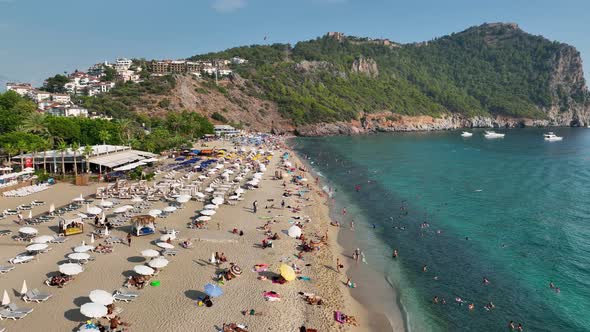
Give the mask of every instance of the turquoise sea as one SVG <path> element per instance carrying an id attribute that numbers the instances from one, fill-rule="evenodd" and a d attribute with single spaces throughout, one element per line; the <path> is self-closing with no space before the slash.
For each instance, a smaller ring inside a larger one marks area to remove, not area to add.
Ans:
<path id="1" fill-rule="evenodd" d="M 333 216 L 347 227 L 353 218 L 356 225 L 354 237 L 366 256 L 368 265 L 386 279 L 397 292 L 411 331 L 508 331 L 508 322 L 522 323 L 525 331 L 590 331 L 590 128 L 559 128 L 554 131 L 565 139 L 560 142 L 545 142 L 542 136 L 544 129 L 497 130 L 507 134 L 503 139 L 484 139 L 483 131 L 475 130 L 472 138 L 462 138 L 459 132 L 400 133 L 350 137 L 296 138 L 292 143 L 298 154 L 305 156 L 333 196 Z M 400 253 L 397 259 L 390 258 L 394 247 Z M 371 285 L 359 285 L 359 289 L 371 292 Z M 488 310 L 483 306 L 492 301 L 496 309 Z M 460 306 L 455 300 L 458 296 L 466 303 Z M 560 292 L 548 287 L 551 280 Z M 433 296 L 438 296 L 440 304 L 433 304 Z M 476 306 L 471 312 L 468 308 L 468 302 Z M 483 277 L 490 281 L 484 285 Z M 345 207 L 346 216 L 340 212 Z"/>

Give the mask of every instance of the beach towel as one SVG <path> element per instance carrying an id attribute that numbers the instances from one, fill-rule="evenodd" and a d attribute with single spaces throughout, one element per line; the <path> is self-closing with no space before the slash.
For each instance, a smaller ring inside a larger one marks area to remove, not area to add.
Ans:
<path id="1" fill-rule="evenodd" d="M 342 324 L 344 323 L 344 318 L 342 317 L 342 313 L 339 311 L 335 311 L 334 314 L 334 319 L 338 322 Z"/>
<path id="2" fill-rule="evenodd" d="M 311 279 L 310 277 L 302 276 L 298 277 L 297 278 L 297 279 L 305 281 L 310 281 Z"/>
<path id="3" fill-rule="evenodd" d="M 268 269 L 268 265 L 266 264 L 258 264 L 254 266 L 253 271 L 254 272 L 266 272 Z"/>
<path id="4" fill-rule="evenodd" d="M 270 292 L 265 292 L 263 293 L 263 297 L 268 301 L 280 301 L 281 298 L 279 294 L 275 292 L 272 292 L 268 291 Z"/>

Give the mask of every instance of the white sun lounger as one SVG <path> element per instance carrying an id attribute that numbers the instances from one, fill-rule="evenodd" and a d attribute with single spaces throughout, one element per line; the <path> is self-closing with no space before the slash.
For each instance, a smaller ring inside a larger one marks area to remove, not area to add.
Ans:
<path id="1" fill-rule="evenodd" d="M 13 264 L 23 264 L 28 262 L 34 259 L 34 256 L 16 256 L 16 257 L 9 260 L 10 263 Z"/>
<path id="2" fill-rule="evenodd" d="M 52 297 L 52 294 L 48 293 L 44 293 L 40 292 L 38 289 L 29 290 L 29 291 L 23 295 L 23 300 L 26 302 L 34 302 L 38 303 L 43 302 L 47 300 Z"/>
<path id="3" fill-rule="evenodd" d="M 9 272 L 13 270 L 16 267 L 12 266 L 0 266 L 0 274 L 4 274 Z"/>
<path id="4" fill-rule="evenodd" d="M 3 309 L 1 310 L 0 311 L 0 320 L 7 319 L 17 320 L 26 317 L 27 314 L 25 313 L 17 312 L 13 312 L 7 309 Z"/>
<path id="5" fill-rule="evenodd" d="M 14 303 L 9 303 L 7 309 L 12 312 L 19 313 L 29 314 L 29 313 L 33 312 L 33 308 L 20 308 Z"/>
<path id="6" fill-rule="evenodd" d="M 124 289 L 120 289 L 116 291 L 115 291 L 113 295 L 115 301 L 133 302 L 131 301 L 133 301 L 139 297 L 140 293 L 136 292 L 129 291 Z"/>

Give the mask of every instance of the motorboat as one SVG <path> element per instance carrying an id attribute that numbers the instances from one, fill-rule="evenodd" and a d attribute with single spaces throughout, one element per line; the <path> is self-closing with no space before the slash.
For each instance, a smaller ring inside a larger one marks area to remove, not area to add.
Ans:
<path id="1" fill-rule="evenodd" d="M 463 131 L 465 132 L 462 132 L 461 136 L 464 137 L 469 137 L 473 136 L 473 133 L 467 132 Z"/>
<path id="2" fill-rule="evenodd" d="M 494 131 L 485 131 L 484 136 L 486 138 L 504 138 L 505 134 L 501 133 L 497 133 Z"/>
<path id="3" fill-rule="evenodd" d="M 560 141 L 564 138 L 556 135 L 552 132 L 547 132 L 549 133 L 544 134 L 544 140 L 549 141 Z"/>

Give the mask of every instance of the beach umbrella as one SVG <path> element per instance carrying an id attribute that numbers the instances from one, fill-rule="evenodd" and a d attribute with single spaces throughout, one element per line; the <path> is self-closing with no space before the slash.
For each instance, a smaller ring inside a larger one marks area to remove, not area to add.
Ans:
<path id="1" fill-rule="evenodd" d="M 243 188 L 239 188 L 235 190 L 235 193 L 238 194 L 242 194 L 244 193 L 244 189 Z"/>
<path id="2" fill-rule="evenodd" d="M 196 192 L 195 195 L 196 196 L 200 198 L 204 198 L 205 196 L 206 195 L 200 192 Z"/>
<path id="3" fill-rule="evenodd" d="M 173 249 L 174 247 L 175 246 L 166 242 L 158 242 L 156 245 L 161 248 L 166 249 Z"/>
<path id="4" fill-rule="evenodd" d="M 71 200 L 75 202 L 80 202 L 84 201 L 83 195 L 81 193 L 80 196 L 76 197 L 73 199 Z"/>
<path id="5" fill-rule="evenodd" d="M 151 275 L 155 272 L 154 269 L 144 265 L 136 265 L 133 270 L 138 274 L 143 275 Z"/>
<path id="6" fill-rule="evenodd" d="M 140 252 L 143 257 L 147 257 L 150 258 L 159 256 L 160 254 L 159 252 L 153 249 L 147 249 Z"/>
<path id="7" fill-rule="evenodd" d="M 151 260 L 148 264 L 150 267 L 155 268 L 162 268 L 168 265 L 169 261 L 166 258 L 162 257 L 158 257 Z"/>
<path id="8" fill-rule="evenodd" d="M 43 244 L 49 242 L 50 242 L 54 239 L 52 236 L 46 235 L 40 235 L 42 236 L 38 236 L 32 239 L 32 242 L 38 244 Z"/>
<path id="9" fill-rule="evenodd" d="M 55 207 L 54 203 L 51 203 L 50 207 L 49 208 L 49 213 L 53 213 L 55 211 Z"/>
<path id="10" fill-rule="evenodd" d="M 215 189 L 211 187 L 209 187 L 204 190 L 207 192 L 211 192 L 215 191 Z"/>
<path id="11" fill-rule="evenodd" d="M 290 281 L 295 280 L 296 276 L 295 272 L 289 265 L 283 264 L 279 267 L 280 274 L 286 281 Z"/>
<path id="12" fill-rule="evenodd" d="M 106 316 L 108 311 L 106 306 L 103 305 L 98 303 L 91 302 L 89 303 L 83 304 L 80 308 L 80 312 L 85 316 L 89 318 L 100 318 Z"/>
<path id="13" fill-rule="evenodd" d="M 148 212 L 148 215 L 155 217 L 159 216 L 160 214 L 161 216 L 162 211 L 158 209 L 153 209 Z"/>
<path id="14" fill-rule="evenodd" d="M 131 198 L 131 202 L 138 203 L 143 202 L 143 199 L 140 197 L 137 196 L 135 197 L 132 199 Z"/>
<path id="15" fill-rule="evenodd" d="M 32 219 L 32 210 L 29 210 L 28 217 L 28 219 Z"/>
<path id="16" fill-rule="evenodd" d="M 118 207 L 113 210 L 113 213 L 118 213 L 116 214 L 125 213 L 127 210 L 127 206 L 120 206 L 122 207 Z"/>
<path id="17" fill-rule="evenodd" d="M 1 304 L 3 306 L 7 306 L 11 302 L 7 291 L 5 289 L 4 291 Z"/>
<path id="18" fill-rule="evenodd" d="M 89 206 L 88 204 L 86 211 L 86 213 L 93 215 L 97 215 L 101 213 L 102 211 L 102 209 L 98 207 L 94 206 Z"/>
<path id="19" fill-rule="evenodd" d="M 167 239 L 173 240 L 177 239 L 175 234 L 165 234 L 163 235 L 159 238 L 159 240 L 165 242 L 169 240 Z"/>
<path id="20" fill-rule="evenodd" d="M 174 206 L 168 206 L 163 209 L 164 212 L 168 212 L 168 213 L 176 211 L 178 209 Z"/>
<path id="21" fill-rule="evenodd" d="M 44 250 L 48 248 L 48 245 L 44 243 L 34 243 L 36 244 L 32 244 L 26 247 L 26 250 L 32 252 L 40 251 Z"/>
<path id="22" fill-rule="evenodd" d="M 91 238 L 90 242 L 92 243 L 96 242 L 95 241 L 94 233 L 91 233 Z"/>
<path id="23" fill-rule="evenodd" d="M 199 214 L 207 216 L 211 216 L 217 213 L 216 212 L 215 210 L 203 210 L 199 212 L 201 213 Z"/>
<path id="24" fill-rule="evenodd" d="M 229 272 L 235 276 L 238 276 L 242 274 L 242 270 L 241 269 L 238 265 L 235 264 L 230 267 Z"/>
<path id="25" fill-rule="evenodd" d="M 288 230 L 288 235 L 291 237 L 296 238 L 301 236 L 302 232 L 301 228 L 295 225 L 292 225 Z"/>
<path id="26" fill-rule="evenodd" d="M 21 289 L 20 294 L 23 295 L 28 292 L 28 289 L 26 281 L 27 280 L 23 280 L 23 283 Z"/>
<path id="27" fill-rule="evenodd" d="M 113 202 L 111 201 L 106 201 L 103 199 L 100 204 L 103 207 L 111 207 L 113 206 Z"/>
<path id="28" fill-rule="evenodd" d="M 71 276 L 72 275 L 76 275 L 82 272 L 83 272 L 83 268 L 81 265 L 74 263 L 66 263 L 58 266 L 60 267 L 58 267 L 60 273 Z"/>
<path id="29" fill-rule="evenodd" d="M 67 257 L 70 259 L 79 261 L 80 260 L 86 260 L 90 258 L 90 255 L 87 253 L 70 253 Z"/>
<path id="30" fill-rule="evenodd" d="M 213 204 L 208 204 L 204 206 L 204 209 L 213 210 L 217 209 L 218 207 L 217 205 Z"/>
<path id="31" fill-rule="evenodd" d="M 113 295 L 106 291 L 97 289 L 90 292 L 89 297 L 92 302 L 95 303 L 103 305 L 109 305 L 113 303 L 114 301 Z"/>
<path id="32" fill-rule="evenodd" d="M 215 255 L 213 252 L 210 260 L 211 265 L 212 264 L 215 264 L 217 261 L 215 257 Z"/>
<path id="33" fill-rule="evenodd" d="M 190 195 L 181 195 L 177 197 L 176 200 L 179 203 L 185 203 L 189 201 L 190 201 L 191 197 Z"/>
<path id="34" fill-rule="evenodd" d="M 38 232 L 38 230 L 34 228 L 30 227 L 20 227 L 18 231 L 23 234 L 30 235 L 37 234 Z"/>
<path id="35" fill-rule="evenodd" d="M 200 216 L 195 220 L 200 221 L 210 221 L 211 219 L 211 217 L 209 216 Z"/>
<path id="36" fill-rule="evenodd" d="M 224 199 L 220 197 L 216 197 L 212 199 L 212 203 L 216 205 L 223 204 L 224 200 Z"/>
<path id="37" fill-rule="evenodd" d="M 105 234 L 105 236 L 109 236 L 109 231 L 107 226 L 105 226 L 104 236 Z"/>
<path id="38" fill-rule="evenodd" d="M 79 253 L 84 253 L 93 250 L 95 248 L 94 246 L 86 245 L 81 245 L 74 248 L 74 252 Z"/>
<path id="39" fill-rule="evenodd" d="M 223 290 L 218 286 L 214 284 L 209 283 L 204 286 L 204 291 L 208 296 L 213 297 L 218 297 L 222 295 L 223 295 Z"/>

